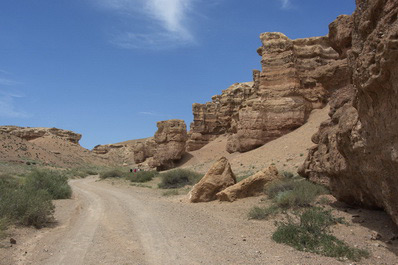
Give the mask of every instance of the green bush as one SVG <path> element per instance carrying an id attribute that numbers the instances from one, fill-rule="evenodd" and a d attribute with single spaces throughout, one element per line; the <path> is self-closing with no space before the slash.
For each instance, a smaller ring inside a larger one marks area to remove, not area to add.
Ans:
<path id="1" fill-rule="evenodd" d="M 329 226 L 339 221 L 332 216 L 330 211 L 326 211 L 320 208 L 310 208 L 303 212 L 299 217 L 299 223 L 294 223 L 291 219 L 286 223 L 279 223 L 278 227 L 275 233 L 273 234 L 272 239 L 278 243 L 283 243 L 302 251 L 310 252 L 326 256 L 340 258 L 346 258 L 354 261 L 358 261 L 363 257 L 367 258 L 370 254 L 365 250 L 350 247 L 344 242 L 338 239 L 330 233 Z"/>
<path id="2" fill-rule="evenodd" d="M 177 169 L 175 170 L 169 171 L 161 174 L 161 183 L 158 184 L 159 188 L 168 189 L 173 189 L 182 187 L 186 185 L 193 185 L 197 183 L 203 176 L 202 174 L 185 169 Z"/>
<path id="3" fill-rule="evenodd" d="M 115 169 L 111 170 L 110 170 L 100 173 L 100 177 L 101 179 L 112 178 L 117 178 L 128 177 L 128 173 L 127 172 L 123 172 L 119 170 Z"/>
<path id="4" fill-rule="evenodd" d="M 131 172 L 127 178 L 129 180 L 132 182 L 137 182 L 141 183 L 150 181 L 159 173 L 156 171 L 140 171 L 136 172 Z"/>
<path id="5" fill-rule="evenodd" d="M 273 205 L 269 207 L 258 207 L 256 206 L 252 208 L 248 214 L 248 218 L 250 219 L 254 219 L 259 220 L 265 219 L 272 215 L 273 215 L 279 212 L 279 208 L 274 205 Z"/>
<path id="6" fill-rule="evenodd" d="M 45 190 L 51 195 L 52 199 L 66 199 L 71 197 L 72 193 L 71 187 L 69 186 L 67 177 L 59 172 L 46 170 L 35 170 L 26 176 L 26 180 L 25 185 L 27 189 L 36 190 Z"/>
<path id="7" fill-rule="evenodd" d="M 324 187 L 320 185 L 315 184 L 304 179 L 297 180 L 285 179 L 271 184 L 266 190 L 268 195 L 274 202 L 277 206 L 285 209 L 290 208 L 304 207 L 308 206 L 315 201 L 316 197 L 322 194 L 327 194 L 328 190 Z"/>

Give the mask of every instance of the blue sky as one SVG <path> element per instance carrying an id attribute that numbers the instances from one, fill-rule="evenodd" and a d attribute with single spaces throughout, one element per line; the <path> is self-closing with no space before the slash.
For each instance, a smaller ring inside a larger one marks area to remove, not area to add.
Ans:
<path id="1" fill-rule="evenodd" d="M 260 69 L 260 59 L 255 50 L 260 46 L 259 33 L 273 31 L 282 32 L 292 39 L 328 34 L 328 24 L 341 14 L 351 14 L 355 7 L 355 0 L 139 0 L 0 0 L 0 125 L 12 125 L 36 127 L 56 127 L 82 133 L 81 145 L 89 149 L 98 144 L 105 144 L 152 136 L 156 130 L 156 121 L 176 118 L 185 120 L 188 127 L 193 118 L 191 108 L 193 102 L 203 103 L 211 100 L 212 95 L 219 94 L 233 83 L 251 81 L 253 69 Z"/>

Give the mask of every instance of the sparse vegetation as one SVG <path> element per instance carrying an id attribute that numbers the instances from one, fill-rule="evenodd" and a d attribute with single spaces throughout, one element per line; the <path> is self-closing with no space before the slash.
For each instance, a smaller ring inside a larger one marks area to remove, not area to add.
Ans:
<path id="1" fill-rule="evenodd" d="M 132 182 L 137 182 L 141 183 L 150 181 L 159 174 L 158 173 L 157 171 L 139 171 L 137 172 L 133 172 L 128 175 L 127 179 L 131 181 Z"/>
<path id="2" fill-rule="evenodd" d="M 291 208 L 303 207 L 310 206 L 311 203 L 315 201 L 316 197 L 322 194 L 327 194 L 328 190 L 324 187 L 320 185 L 315 184 L 304 179 L 290 179 L 286 178 L 286 179 L 272 183 L 266 190 L 266 192 L 268 195 L 278 207 L 286 209 Z"/>
<path id="3" fill-rule="evenodd" d="M 112 178 L 118 178 L 129 177 L 128 172 L 122 172 L 121 170 L 115 169 L 111 169 L 113 170 L 110 170 L 100 173 L 100 177 L 101 179 Z"/>
<path id="4" fill-rule="evenodd" d="M 172 196 L 179 195 L 179 191 L 176 189 L 173 189 L 166 191 L 162 193 L 162 195 L 168 197 L 168 196 Z"/>
<path id="5" fill-rule="evenodd" d="M 368 251 L 351 247 L 344 242 L 338 239 L 330 233 L 329 227 L 334 224 L 340 221 L 340 220 L 333 217 L 330 211 L 326 211 L 321 208 L 315 207 L 307 209 L 298 216 L 299 222 L 294 222 L 290 217 L 288 222 L 280 222 L 276 231 L 271 238 L 278 243 L 286 244 L 302 251 L 310 252 L 326 256 L 338 258 L 346 258 L 355 261 L 359 261 L 362 257 L 367 258 L 369 255 Z"/>
<path id="6" fill-rule="evenodd" d="M 185 169 L 176 169 L 161 174 L 161 183 L 158 184 L 159 188 L 168 189 L 173 189 L 182 187 L 186 185 L 192 185 L 197 183 L 203 176 L 203 175 L 193 171 Z"/>
<path id="7" fill-rule="evenodd" d="M 249 219 L 253 219 L 260 220 L 265 219 L 272 215 L 274 215 L 280 212 L 280 208 L 274 205 L 267 207 L 258 207 L 256 206 L 251 209 L 248 215 Z"/>
<path id="8" fill-rule="evenodd" d="M 53 219 L 52 215 L 54 210 L 54 206 L 51 199 L 58 199 L 69 198 L 72 192 L 70 187 L 67 182 L 67 177 L 58 172 L 46 170 L 34 170 L 25 177 L 15 177 L 11 175 L 4 175 L 0 176 L 0 233 L 6 229 L 9 223 L 18 223 L 24 225 L 32 225 L 38 228 L 42 227 Z"/>
<path id="9" fill-rule="evenodd" d="M 66 199 L 71 197 L 72 193 L 71 188 L 67 182 L 68 178 L 64 175 L 59 172 L 55 171 L 43 170 L 35 170 L 26 176 L 26 181 L 25 186 L 32 190 L 44 190 L 49 193 L 52 199 Z"/>

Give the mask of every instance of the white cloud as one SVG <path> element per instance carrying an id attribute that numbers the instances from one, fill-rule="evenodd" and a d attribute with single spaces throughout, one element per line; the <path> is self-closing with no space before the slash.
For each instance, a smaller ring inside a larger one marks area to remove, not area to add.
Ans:
<path id="1" fill-rule="evenodd" d="M 291 0 L 278 0 L 281 4 L 282 5 L 281 8 L 284 9 L 288 9 L 292 7 L 292 5 L 290 1 Z"/>
<path id="2" fill-rule="evenodd" d="M 145 26 L 139 30 L 130 29 L 122 33 L 118 33 L 111 42 L 114 44 L 124 48 L 161 48 L 185 45 L 194 43 L 194 36 L 188 24 L 188 14 L 192 11 L 192 7 L 195 0 L 96 0 L 100 5 L 108 11 L 115 12 L 127 19 L 131 19 L 131 23 L 134 24 L 132 19 L 139 19 Z"/>

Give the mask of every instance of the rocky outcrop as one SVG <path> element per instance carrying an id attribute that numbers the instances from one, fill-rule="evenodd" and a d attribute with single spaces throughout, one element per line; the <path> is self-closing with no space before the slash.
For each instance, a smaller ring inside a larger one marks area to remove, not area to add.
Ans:
<path id="1" fill-rule="evenodd" d="M 136 164 L 144 162 L 147 158 L 153 157 L 156 151 L 156 147 L 157 145 L 154 139 L 149 139 L 144 142 L 139 142 L 135 144 L 133 148 L 134 154 L 134 160 Z"/>
<path id="2" fill-rule="evenodd" d="M 78 134 L 71 131 L 55 128 L 49 128 L 29 127 L 7 126 L 0 126 L 0 131 L 6 133 L 13 135 L 28 141 L 34 140 L 38 138 L 46 136 L 57 137 L 65 140 L 74 144 L 78 144 L 82 136 L 81 134 Z"/>
<path id="3" fill-rule="evenodd" d="M 181 159 L 185 151 L 187 138 L 187 132 L 185 122 L 182 120 L 175 119 L 173 120 L 160 121 L 157 124 L 158 129 L 154 136 L 154 140 L 156 143 L 156 147 L 154 152 L 153 159 L 150 164 L 151 167 L 155 167 L 159 170 L 164 170 L 172 168 L 175 166 L 175 162 Z"/>
<path id="4" fill-rule="evenodd" d="M 263 45 L 257 50 L 262 59 L 262 71 L 253 70 L 253 83 L 238 83 L 223 91 L 221 95 L 213 96 L 212 101 L 205 104 L 193 104 L 194 121 L 191 125 L 190 136 L 187 147 L 189 151 L 198 149 L 221 134 L 231 134 L 227 146 L 227 152 L 243 152 L 251 150 L 283 135 L 299 127 L 305 123 L 311 110 L 325 105 L 330 94 L 337 89 L 346 85 L 350 82 L 346 60 L 342 57 L 332 48 L 328 37 L 320 37 L 292 40 L 281 33 L 274 33 L 270 32 L 261 34 L 260 38 Z"/>
<path id="5" fill-rule="evenodd" d="M 216 194 L 221 191 L 230 186 L 236 184 L 236 177 L 232 171 L 230 164 L 225 157 L 221 157 L 217 162 L 215 162 L 202 179 L 196 184 L 194 186 L 190 192 L 189 197 L 190 202 L 196 203 L 197 202 L 206 202 L 211 201 L 216 199 Z"/>
<path id="6" fill-rule="evenodd" d="M 336 45 L 343 45 L 340 49 L 343 56 L 346 49 L 353 84 L 345 88 L 342 93 L 336 93 L 335 99 L 331 102 L 332 106 L 329 120 L 323 123 L 319 131 L 312 139 L 317 145 L 311 150 L 305 163 L 299 173 L 310 178 L 328 178 L 332 192 L 337 198 L 348 203 L 368 207 L 385 209 L 398 225 L 398 202 L 397 198 L 398 190 L 398 94 L 398 2 L 394 0 L 356 0 L 357 8 L 353 15 L 352 48 L 348 49 L 349 45 L 344 41 L 335 41 Z M 348 39 L 338 37 L 349 34 L 332 33 L 340 39 Z M 335 24 L 342 22 L 337 20 Z"/>
<path id="7" fill-rule="evenodd" d="M 227 201 L 232 202 L 240 198 L 244 198 L 254 196 L 259 194 L 263 194 L 264 186 L 268 183 L 279 178 L 278 171 L 274 166 L 268 167 L 270 168 L 265 168 L 257 173 L 245 179 L 238 183 L 227 188 L 216 194 L 217 199 L 221 201 Z"/>
<path id="8" fill-rule="evenodd" d="M 109 153 L 111 150 L 116 149 L 120 149 L 126 146 L 127 145 L 117 144 L 110 144 L 106 145 L 98 145 L 94 147 L 92 151 L 97 154 L 99 154 L 101 155 Z"/>

